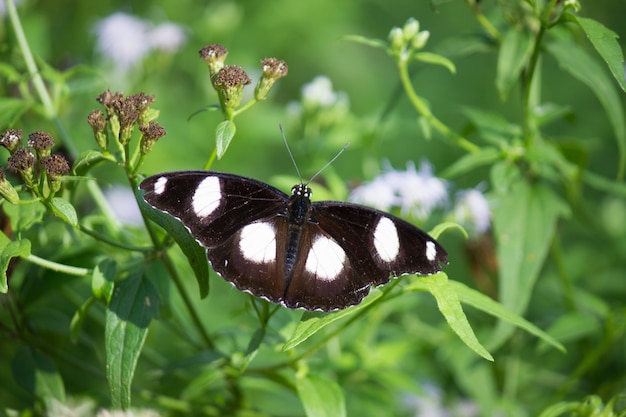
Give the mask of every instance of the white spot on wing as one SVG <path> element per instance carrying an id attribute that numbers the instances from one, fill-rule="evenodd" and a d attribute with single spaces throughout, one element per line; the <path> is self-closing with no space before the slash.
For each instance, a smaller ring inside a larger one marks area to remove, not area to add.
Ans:
<path id="1" fill-rule="evenodd" d="M 165 191 L 165 187 L 168 181 L 169 180 L 165 177 L 162 177 L 158 178 L 154 185 L 154 192 L 159 195 L 163 193 Z"/>
<path id="2" fill-rule="evenodd" d="M 219 207 L 222 196 L 219 178 L 214 176 L 210 176 L 201 181 L 194 193 L 192 201 L 192 208 L 197 216 L 203 218 L 207 217 Z"/>
<path id="3" fill-rule="evenodd" d="M 305 267 L 306 270 L 322 280 L 331 281 L 337 278 L 343 269 L 346 256 L 342 248 L 335 241 L 323 236 L 318 236 L 314 242 L 307 256 Z"/>
<path id="4" fill-rule="evenodd" d="M 399 252 L 400 246 L 397 230 L 392 220 L 387 217 L 381 217 L 374 231 L 373 240 L 375 248 L 382 260 L 386 262 L 390 262 L 396 259 Z"/>
<path id="5" fill-rule="evenodd" d="M 252 223 L 244 227 L 241 231 L 240 235 L 239 248 L 244 258 L 257 264 L 274 262 L 276 258 L 276 235 L 274 227 L 269 223 Z"/>
<path id="6" fill-rule="evenodd" d="M 430 261 L 431 261 L 435 260 L 437 253 L 436 248 L 434 242 L 430 241 L 426 242 L 426 258 Z"/>

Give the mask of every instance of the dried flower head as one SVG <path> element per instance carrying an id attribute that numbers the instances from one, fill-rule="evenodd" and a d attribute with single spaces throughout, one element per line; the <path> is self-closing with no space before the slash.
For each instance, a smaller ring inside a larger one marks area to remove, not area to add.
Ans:
<path id="1" fill-rule="evenodd" d="M 250 84 L 251 80 L 244 70 L 240 66 L 230 65 L 222 68 L 213 79 L 213 84 L 218 93 L 223 109 L 228 112 L 231 112 L 237 108 L 241 101 L 244 86 Z"/>
<path id="2" fill-rule="evenodd" d="M 199 53 L 203 60 L 207 63 L 209 70 L 210 76 L 212 77 L 220 71 L 224 67 L 224 63 L 227 57 L 228 51 L 223 45 L 219 44 L 211 44 L 203 47 L 199 52 Z"/>
<path id="3" fill-rule="evenodd" d="M 285 77 L 288 73 L 288 67 L 285 62 L 274 58 L 267 58 L 261 62 L 263 74 L 257 85 L 255 91 L 255 97 L 257 100 L 261 100 L 265 99 L 267 94 L 274 84 L 279 78 Z"/>
<path id="4" fill-rule="evenodd" d="M 30 149 L 24 148 L 19 148 L 8 158 L 8 168 L 10 171 L 17 172 L 21 175 L 25 183 L 28 187 L 32 188 L 34 184 L 34 166 L 36 161 L 36 157 Z"/>
<path id="5" fill-rule="evenodd" d="M 26 148 L 20 148 L 11 155 L 8 160 L 8 166 L 9 170 L 16 172 L 20 172 L 31 169 L 35 166 L 36 158 L 32 151 Z"/>
<path id="6" fill-rule="evenodd" d="M 53 137 L 48 133 L 41 131 L 37 131 L 30 134 L 27 144 L 34 149 L 39 157 L 41 157 L 49 155 L 51 150 L 55 143 Z"/>
<path id="7" fill-rule="evenodd" d="M 21 129 L 9 129 L 3 133 L 0 137 L 0 146 L 4 147 L 12 154 L 17 148 L 20 144 L 22 137 L 22 133 L 23 133 Z"/>
<path id="8" fill-rule="evenodd" d="M 95 139 L 99 147 L 103 150 L 107 149 L 106 122 L 104 114 L 101 109 L 96 109 L 89 114 L 87 119 L 90 126 L 92 127 Z"/>
<path id="9" fill-rule="evenodd" d="M 96 100 L 105 107 L 109 116 L 118 113 L 121 107 L 124 100 L 123 94 L 120 92 L 113 93 L 108 89 L 98 96 Z"/>
<path id="10" fill-rule="evenodd" d="M 44 170 L 50 178 L 55 179 L 60 176 L 67 175 L 70 171 L 69 163 L 64 156 L 58 154 L 54 154 L 45 157 L 41 159 L 41 164 Z"/>
<path id="11" fill-rule="evenodd" d="M 147 124 L 139 125 L 139 129 L 142 134 L 140 145 L 140 152 L 144 155 L 149 153 L 156 141 L 167 134 L 166 130 L 156 122 L 151 121 Z"/>

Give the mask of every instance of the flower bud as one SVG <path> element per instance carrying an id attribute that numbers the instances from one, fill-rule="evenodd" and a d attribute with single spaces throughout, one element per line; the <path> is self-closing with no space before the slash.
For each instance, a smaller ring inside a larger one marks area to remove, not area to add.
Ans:
<path id="1" fill-rule="evenodd" d="M 28 148 L 19 148 L 8 158 L 8 168 L 13 171 L 19 173 L 22 177 L 26 185 L 31 189 L 34 185 L 34 167 L 36 160 L 35 155 Z"/>
<path id="2" fill-rule="evenodd" d="M 211 44 L 203 47 L 199 52 L 199 53 L 202 58 L 208 65 L 209 71 L 211 78 L 217 74 L 224 66 L 224 63 L 228 53 L 228 51 L 223 45 L 219 44 Z"/>
<path id="3" fill-rule="evenodd" d="M 413 38 L 411 44 L 411 45 L 414 50 L 418 50 L 423 48 L 429 39 L 430 33 L 430 32 L 426 30 L 424 31 L 418 32 Z"/>
<path id="4" fill-rule="evenodd" d="M 405 42 L 411 41 L 418 33 L 419 31 L 419 23 L 416 19 L 411 17 L 407 21 L 404 26 L 402 30 L 403 34 L 403 38 Z"/>
<path id="5" fill-rule="evenodd" d="M 156 122 L 151 121 L 147 124 L 139 125 L 139 129 L 142 134 L 140 142 L 140 153 L 144 155 L 148 154 L 157 140 L 166 135 L 166 130 Z"/>
<path id="6" fill-rule="evenodd" d="M 11 204 L 17 204 L 19 201 L 19 195 L 6 178 L 4 171 L 0 170 L 0 195 Z"/>
<path id="7" fill-rule="evenodd" d="M 213 81 L 213 83 L 217 91 L 223 111 L 227 113 L 231 113 L 238 107 L 241 102 L 244 86 L 250 84 L 251 80 L 241 67 L 233 65 L 229 65 L 222 68 L 216 75 Z"/>
<path id="8" fill-rule="evenodd" d="M 41 131 L 37 131 L 29 134 L 29 138 L 27 144 L 34 149 L 38 157 L 41 158 L 50 155 L 52 147 L 53 147 L 55 142 L 51 135 L 45 132 Z"/>
<path id="9" fill-rule="evenodd" d="M 108 146 L 107 140 L 106 129 L 106 121 L 103 113 L 100 109 L 96 109 L 89 114 L 87 119 L 89 124 L 93 129 L 94 137 L 97 143 L 101 150 L 106 151 Z"/>
<path id="10" fill-rule="evenodd" d="M 20 144 L 22 136 L 22 129 L 9 129 L 3 133 L 0 137 L 0 146 L 5 147 L 12 155 Z"/>
<path id="11" fill-rule="evenodd" d="M 69 165 L 66 159 L 62 155 L 56 154 L 48 155 L 41 159 L 41 164 L 47 175 L 48 183 L 53 193 L 58 192 L 61 186 L 59 176 L 67 175 L 70 171 Z"/>
<path id="12" fill-rule="evenodd" d="M 264 100 L 267 94 L 274 84 L 279 78 L 285 77 L 288 73 L 288 67 L 285 62 L 274 58 L 268 58 L 261 62 L 263 73 L 261 78 L 257 84 L 255 90 L 255 99 L 260 100 Z"/>
<path id="13" fill-rule="evenodd" d="M 404 42 L 404 37 L 402 29 L 398 27 L 391 28 L 388 38 L 390 43 L 390 48 L 393 54 L 399 54 L 403 48 Z"/>

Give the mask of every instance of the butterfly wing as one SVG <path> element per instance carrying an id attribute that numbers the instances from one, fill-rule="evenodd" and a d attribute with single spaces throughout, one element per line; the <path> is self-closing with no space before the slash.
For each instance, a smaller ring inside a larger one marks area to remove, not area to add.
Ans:
<path id="1" fill-rule="evenodd" d="M 197 240 L 205 247 L 209 249 L 222 244 L 246 224 L 261 218 L 283 213 L 289 197 L 279 190 L 264 183 L 248 178 L 225 173 L 210 171 L 176 171 L 160 174 L 146 178 L 139 186 L 145 193 L 143 198 L 150 205 L 179 219 Z"/>
<path id="2" fill-rule="evenodd" d="M 276 250 L 276 238 L 287 229 L 288 223 L 285 212 L 289 197 L 279 190 L 259 181 L 231 174 L 209 171 L 179 171 L 160 174 L 147 178 L 139 186 L 145 192 L 143 199 L 153 207 L 169 214 L 181 221 L 199 243 L 207 249 L 207 257 L 213 269 L 226 280 L 232 283 L 239 289 L 274 302 L 281 302 L 284 292 L 284 280 L 280 261 L 281 251 Z"/>
<path id="3" fill-rule="evenodd" d="M 354 272 L 370 284 L 377 286 L 388 282 L 391 277 L 415 273 L 424 275 L 436 273 L 441 270 L 441 264 L 447 264 L 447 253 L 439 243 L 425 232 L 406 221 L 384 212 L 356 204 L 328 201 L 313 203 L 314 221 L 344 249 Z"/>

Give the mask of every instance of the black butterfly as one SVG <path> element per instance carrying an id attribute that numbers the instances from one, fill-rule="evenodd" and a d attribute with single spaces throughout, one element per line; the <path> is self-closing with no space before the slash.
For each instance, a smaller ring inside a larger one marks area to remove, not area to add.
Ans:
<path id="1" fill-rule="evenodd" d="M 293 187 L 291 197 L 271 186 L 256 180 L 231 174 L 211 171 L 179 171 L 159 174 L 145 179 L 139 187 L 146 192 L 143 197 L 148 204 L 179 219 L 201 245 L 206 248 L 209 262 L 216 272 L 239 289 L 291 308 L 329 311 L 357 304 L 369 293 L 371 287 L 387 283 L 391 277 L 411 273 L 430 274 L 440 271 L 440 264 L 447 263 L 447 254 L 443 247 L 426 233 L 408 222 L 381 211 L 360 205 L 334 201 L 310 202 L 311 190 L 306 184 L 298 184 Z"/>

